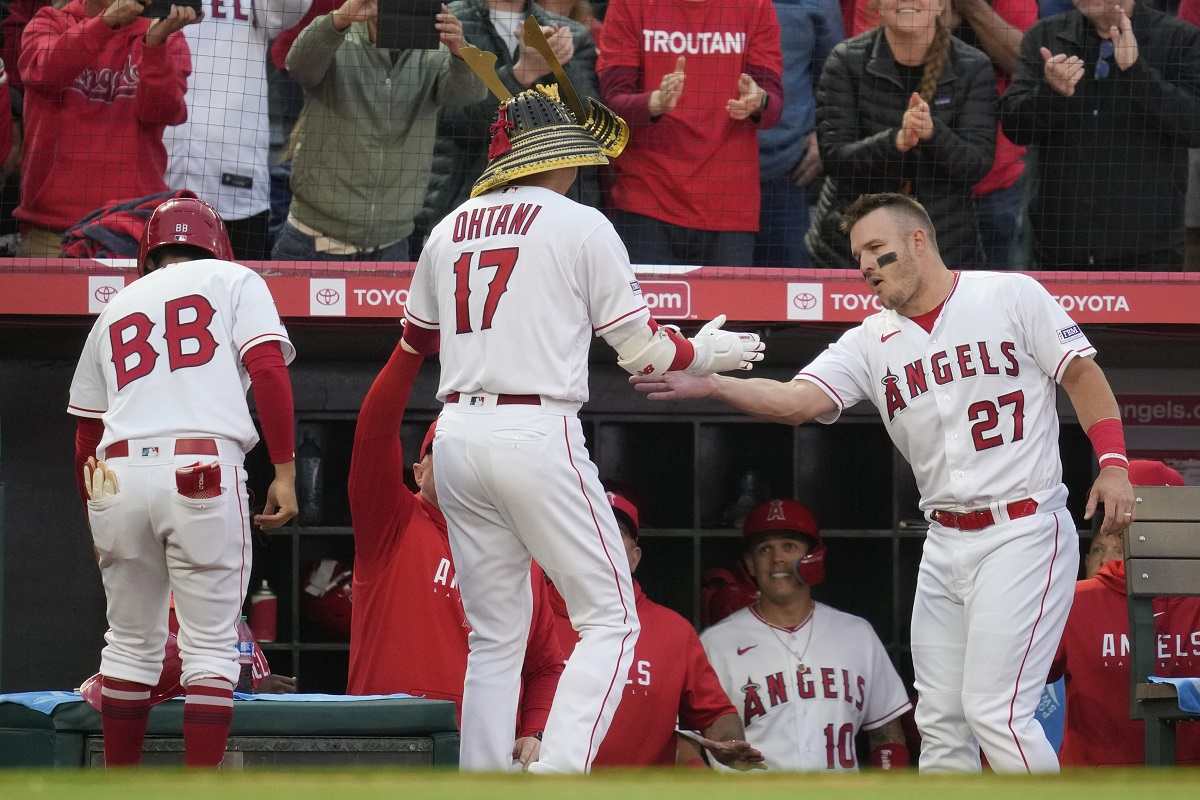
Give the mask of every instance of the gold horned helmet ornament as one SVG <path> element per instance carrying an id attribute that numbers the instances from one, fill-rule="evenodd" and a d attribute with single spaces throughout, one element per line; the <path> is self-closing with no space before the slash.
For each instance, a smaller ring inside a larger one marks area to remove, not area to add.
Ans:
<path id="1" fill-rule="evenodd" d="M 495 72 L 496 55 L 471 46 L 462 47 L 460 56 L 500 102 L 496 118 L 491 127 L 487 167 L 472 188 L 471 198 L 521 177 L 555 169 L 606 164 L 624 150 L 630 135 L 628 124 L 611 110 L 590 96 L 585 107 L 550 47 L 536 19 L 531 16 L 526 18 L 524 29 L 525 42 L 543 56 L 556 80 L 557 84 L 536 86 L 513 96 Z"/>

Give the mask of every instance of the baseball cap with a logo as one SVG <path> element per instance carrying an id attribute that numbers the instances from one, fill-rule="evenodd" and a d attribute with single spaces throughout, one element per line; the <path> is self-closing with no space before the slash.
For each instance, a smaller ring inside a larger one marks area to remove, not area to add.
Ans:
<path id="1" fill-rule="evenodd" d="M 743 522 L 743 534 L 745 538 L 768 533 L 793 533 L 808 537 L 816 542 L 820 541 L 819 527 L 811 511 L 805 506 L 797 501 L 788 499 L 774 499 L 761 504 L 753 509 Z"/>

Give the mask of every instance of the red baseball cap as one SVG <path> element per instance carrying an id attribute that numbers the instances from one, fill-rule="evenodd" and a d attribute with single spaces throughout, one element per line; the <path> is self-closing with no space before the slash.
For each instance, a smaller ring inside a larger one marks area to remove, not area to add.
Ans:
<path id="1" fill-rule="evenodd" d="M 804 505 L 795 500 L 785 499 L 774 499 L 761 504 L 753 509 L 745 519 L 743 525 L 743 534 L 745 538 L 766 533 L 794 533 L 813 539 L 814 545 L 820 542 L 820 534 L 818 525 L 811 511 Z"/>
<path id="2" fill-rule="evenodd" d="M 418 455 L 418 461 L 423 461 L 425 457 L 429 452 L 432 446 L 436 431 L 437 419 L 435 418 L 428 428 L 420 447 Z"/>
<path id="3" fill-rule="evenodd" d="M 1161 461 L 1153 460 L 1136 460 L 1129 461 L 1128 476 L 1131 484 L 1135 486 L 1184 486 L 1185 482 L 1181 474 Z"/>
<path id="4" fill-rule="evenodd" d="M 606 495 L 615 513 L 619 515 L 618 520 L 623 517 L 630 528 L 635 540 L 639 538 L 639 513 L 636 505 L 624 495 L 613 491 L 607 491 Z"/>

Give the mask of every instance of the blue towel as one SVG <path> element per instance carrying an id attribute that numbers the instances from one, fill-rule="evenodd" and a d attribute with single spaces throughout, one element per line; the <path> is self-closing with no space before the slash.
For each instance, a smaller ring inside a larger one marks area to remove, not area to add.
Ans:
<path id="1" fill-rule="evenodd" d="M 1150 676 L 1149 682 L 1174 685 L 1177 690 L 1180 709 L 1189 714 L 1200 716 L 1200 678 L 1169 678 Z"/>
<path id="2" fill-rule="evenodd" d="M 8 694 L 0 694 L 0 703 L 14 703 L 46 715 L 52 715 L 59 705 L 83 701 L 80 693 L 75 691 L 39 691 Z M 252 694 L 234 693 L 234 699 L 244 701 L 324 702 L 354 702 L 383 700 L 410 699 L 411 695 L 402 694 L 357 696 L 320 694 Z M 182 696 L 171 700 L 182 701 Z"/>

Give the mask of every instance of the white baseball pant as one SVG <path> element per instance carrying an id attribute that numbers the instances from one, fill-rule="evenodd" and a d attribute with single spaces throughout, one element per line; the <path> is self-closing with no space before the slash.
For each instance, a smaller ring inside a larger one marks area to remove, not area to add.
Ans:
<path id="1" fill-rule="evenodd" d="M 210 463 L 214 456 L 174 454 L 174 438 L 129 440 L 129 455 L 105 460 L 117 475 L 119 492 L 100 501 L 88 501 L 88 514 L 106 596 L 108 629 L 99 672 L 105 676 L 154 686 L 160 677 L 168 628 L 169 593 L 174 594 L 184 687 L 201 676 L 214 676 L 236 683 L 239 676 L 236 629 L 250 574 L 252 549 L 242 452 L 237 444 L 217 439 L 222 483 L 222 495 L 201 500 L 184 497 L 177 491 L 174 469 L 197 462 Z"/>
<path id="2" fill-rule="evenodd" d="M 1073 599 L 1079 561 L 1078 537 L 1074 523 L 1064 506 L 1067 491 L 1063 487 L 1032 516 L 1001 522 L 978 531 L 965 532 L 930 523 L 918 576 L 911 631 L 915 684 L 920 696 L 914 716 L 923 741 L 919 765 L 922 772 L 965 772 L 981 770 L 980 747 L 996 772 L 1058 772 L 1058 757 L 1034 716 L 1052 660 L 1060 640 Z"/>
<path id="3" fill-rule="evenodd" d="M 463 603 L 471 630 L 462 711 L 460 765 L 463 770 L 509 770 L 512 765 L 522 667 L 532 619 L 532 599 L 529 578 L 531 556 L 539 563 L 564 597 L 572 623 L 581 637 L 560 678 L 544 734 L 539 758 L 530 771 L 587 773 L 620 702 L 639 631 L 632 583 L 618 528 L 595 468 L 587 453 L 576 405 L 543 399 L 542 405 L 496 405 L 494 395 L 476 394 L 446 405 L 439 418 L 433 450 L 433 466 L 439 505 L 445 515 Z"/>

